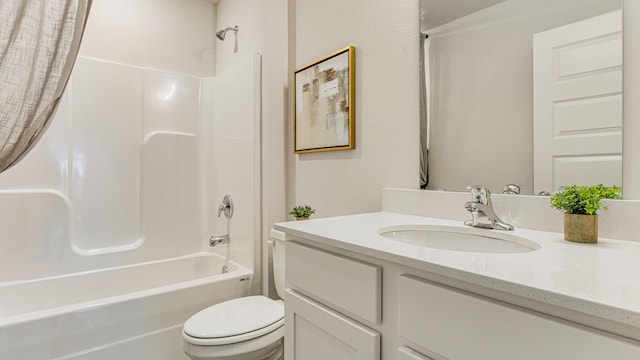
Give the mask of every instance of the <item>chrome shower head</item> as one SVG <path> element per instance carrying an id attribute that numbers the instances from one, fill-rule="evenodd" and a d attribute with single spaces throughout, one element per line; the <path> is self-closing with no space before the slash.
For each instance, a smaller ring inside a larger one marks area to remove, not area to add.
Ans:
<path id="1" fill-rule="evenodd" d="M 229 27 L 223 30 L 221 30 L 216 33 L 216 37 L 221 40 L 224 41 L 226 34 L 229 31 L 233 31 L 236 36 L 238 31 L 238 27 L 237 25 L 234 27 Z"/>

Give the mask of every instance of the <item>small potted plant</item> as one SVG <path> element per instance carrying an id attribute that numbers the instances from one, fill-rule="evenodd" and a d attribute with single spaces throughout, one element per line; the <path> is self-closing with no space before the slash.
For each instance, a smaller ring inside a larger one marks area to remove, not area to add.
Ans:
<path id="1" fill-rule="evenodd" d="M 602 199 L 608 198 L 617 199 L 621 197 L 621 190 L 618 186 L 606 187 L 600 184 L 593 186 L 583 186 L 573 185 L 553 195 L 550 200 L 552 206 L 564 212 L 564 234 L 565 240 L 574 242 L 587 243 L 597 243 L 598 235 L 598 219 L 597 210 L 608 210 L 608 207 L 602 203 Z"/>
<path id="2" fill-rule="evenodd" d="M 311 214 L 315 214 L 313 213 L 317 212 L 308 205 L 303 205 L 305 206 L 297 206 L 292 209 L 289 214 L 295 217 L 296 220 L 308 220 Z"/>

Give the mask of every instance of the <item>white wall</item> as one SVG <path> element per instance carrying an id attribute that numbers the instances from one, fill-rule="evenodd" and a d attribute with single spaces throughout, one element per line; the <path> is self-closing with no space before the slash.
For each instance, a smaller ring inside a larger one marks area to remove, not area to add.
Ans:
<path id="1" fill-rule="evenodd" d="M 533 81 L 532 38 L 533 34 L 620 8 L 620 0 L 543 0 L 533 1 L 511 0 L 482 11 L 483 15 L 473 14 L 444 29 L 429 32 L 431 44 L 432 104 L 429 162 L 430 188 L 464 191 L 469 184 L 484 184 L 494 192 L 501 192 L 504 185 L 511 183 L 523 184 L 523 193 L 533 193 Z"/>
<path id="2" fill-rule="evenodd" d="M 250 0 L 223 0 L 217 6 L 217 30 L 220 30 L 238 25 L 239 29 L 237 37 L 231 31 L 227 33 L 224 41 L 221 41 L 216 38 L 216 67 L 217 73 L 221 73 L 235 62 L 248 56 L 252 56 L 256 52 L 261 52 L 266 46 L 266 38 L 268 34 L 266 27 L 267 20 L 266 15 L 268 1 Z"/>
<path id="3" fill-rule="evenodd" d="M 204 0 L 93 0 L 92 6 L 80 51 L 80 55 L 143 67 L 199 76 L 210 76 L 215 74 L 215 7 L 211 2 Z"/>
<path id="4" fill-rule="evenodd" d="M 286 220 L 285 191 L 286 128 L 287 120 L 288 78 L 288 29 L 288 0 L 267 0 L 268 5 L 266 11 L 267 22 L 266 27 L 266 47 L 263 52 L 263 68 L 264 72 L 263 95 L 262 160 L 263 158 L 262 175 L 262 239 L 268 239 L 270 229 L 275 222 Z M 269 248 L 265 247 L 263 240 L 262 263 L 265 275 L 272 269 Z M 275 289 L 272 281 L 266 281 L 266 276 L 263 285 L 263 293 L 275 295 Z"/>
<path id="5" fill-rule="evenodd" d="M 419 188 L 419 89 L 418 70 L 419 30 L 418 1 L 353 0 L 349 1 L 335 0 L 320 1 L 312 0 L 293 0 L 289 2 L 292 29 L 289 51 L 296 55 L 289 67 L 291 76 L 294 69 L 312 62 L 348 45 L 356 47 L 356 150 L 290 155 L 288 185 L 292 190 L 289 194 L 288 207 L 298 204 L 309 204 L 318 211 L 316 216 L 321 217 L 380 210 L 380 190 L 385 187 Z M 288 152 L 292 154 L 292 117 L 289 118 Z"/>
<path id="6" fill-rule="evenodd" d="M 623 58 L 624 67 L 623 93 L 624 120 L 623 127 L 623 181 L 624 191 L 623 195 L 625 199 L 640 199 L 640 186 L 627 187 L 626 184 L 640 184 L 640 145 L 636 138 L 640 132 L 640 105 L 637 101 L 640 97 L 640 2 L 632 0 L 626 0 L 623 4 L 623 41 L 624 45 Z"/>

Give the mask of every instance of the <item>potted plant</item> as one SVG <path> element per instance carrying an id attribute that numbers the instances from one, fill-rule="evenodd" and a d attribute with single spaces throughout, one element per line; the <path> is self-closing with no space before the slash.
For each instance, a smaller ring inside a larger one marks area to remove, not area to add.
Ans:
<path id="1" fill-rule="evenodd" d="M 315 214 L 313 213 L 317 212 L 308 205 L 303 205 L 305 206 L 297 206 L 292 209 L 289 214 L 295 217 L 296 220 L 308 220 L 311 214 Z"/>
<path id="2" fill-rule="evenodd" d="M 550 200 L 552 206 L 564 212 L 564 234 L 565 240 L 574 242 L 587 243 L 597 243 L 598 235 L 598 219 L 597 210 L 608 210 L 608 207 L 602 203 L 602 199 L 609 198 L 617 199 L 621 197 L 621 190 L 618 186 L 606 187 L 600 184 L 593 186 L 583 186 L 573 185 L 553 195 Z"/>

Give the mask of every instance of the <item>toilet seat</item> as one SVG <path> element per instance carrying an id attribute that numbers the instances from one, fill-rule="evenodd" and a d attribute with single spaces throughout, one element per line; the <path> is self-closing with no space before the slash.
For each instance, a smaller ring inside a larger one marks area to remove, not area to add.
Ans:
<path id="1" fill-rule="evenodd" d="M 183 332 L 183 339 L 194 345 L 211 346 L 216 346 L 233 344 L 250 340 L 260 337 L 262 337 L 275 332 L 284 325 L 284 318 L 275 323 L 263 328 L 256 330 L 257 331 L 232 336 L 217 338 L 199 338 L 191 336 L 184 331 Z M 283 336 L 281 334 L 276 336 L 276 338 L 266 342 L 274 341 Z"/>
<path id="2" fill-rule="evenodd" d="M 254 339 L 276 331 L 284 325 L 284 306 L 281 300 L 275 301 L 264 296 L 250 296 L 230 300 L 212 306 L 194 315 L 185 322 L 183 329 L 183 337 L 185 341 L 195 345 L 210 346 L 232 344 Z"/>
<path id="3" fill-rule="evenodd" d="M 191 359 L 202 360 L 206 359 L 210 360 L 214 359 L 219 360 L 242 360 L 271 359 L 271 355 L 282 351 L 282 347 L 284 336 L 284 325 L 272 332 L 250 340 L 237 343 L 214 346 L 210 345 L 200 345 L 194 344 L 187 338 L 183 339 L 183 350 L 188 354 Z"/>

